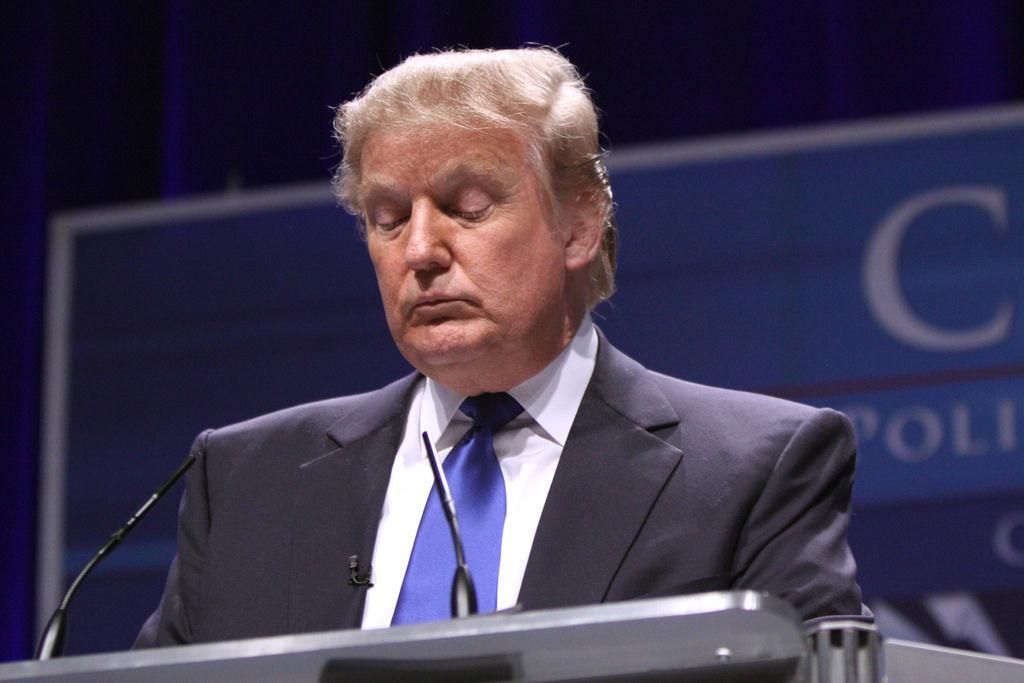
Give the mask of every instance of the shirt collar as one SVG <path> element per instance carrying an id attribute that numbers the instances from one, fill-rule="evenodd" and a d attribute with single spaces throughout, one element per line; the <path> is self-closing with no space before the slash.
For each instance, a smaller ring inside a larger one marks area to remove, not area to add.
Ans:
<path id="1" fill-rule="evenodd" d="M 508 391 L 549 437 L 563 447 L 594 369 L 599 342 L 596 330 L 589 316 L 584 317 L 574 337 L 564 350 L 540 372 Z M 420 429 L 426 432 L 433 443 L 438 443 L 465 397 L 427 377 L 421 406 Z"/>

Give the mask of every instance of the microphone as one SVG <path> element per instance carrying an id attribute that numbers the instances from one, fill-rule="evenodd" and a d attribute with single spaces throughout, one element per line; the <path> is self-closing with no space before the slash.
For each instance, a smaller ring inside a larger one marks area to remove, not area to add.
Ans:
<path id="1" fill-rule="evenodd" d="M 349 581 L 349 585 L 357 587 L 364 586 L 371 589 L 374 585 L 371 580 L 372 570 L 372 566 L 368 565 L 365 572 L 360 573 L 359 568 L 360 564 L 358 555 L 353 555 L 348 558 Z"/>
<path id="2" fill-rule="evenodd" d="M 455 508 L 447 481 L 431 446 L 427 432 L 423 431 L 422 438 L 434 477 L 435 484 L 452 537 L 456 556 L 456 567 L 451 590 L 451 617 L 460 618 L 477 613 L 477 600 L 475 588 L 465 560 L 463 545 Z"/>
<path id="3" fill-rule="evenodd" d="M 79 573 L 65 594 L 58 608 L 54 611 L 43 632 L 36 651 L 36 659 L 45 660 L 61 656 L 65 645 L 69 604 L 83 582 L 101 560 L 113 551 L 151 509 L 173 486 L 195 462 L 195 455 L 190 453 L 184 462 L 174 472 L 127 521 L 124 525 L 115 532 Z"/>

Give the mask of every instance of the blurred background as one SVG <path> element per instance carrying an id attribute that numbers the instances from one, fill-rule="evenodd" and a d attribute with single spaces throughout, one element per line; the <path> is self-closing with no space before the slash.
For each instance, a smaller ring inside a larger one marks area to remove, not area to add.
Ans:
<path id="1" fill-rule="evenodd" d="M 620 211 L 623 248 L 621 293 L 600 315 L 609 338 L 649 366 L 692 379 L 775 393 L 848 410 L 863 444 L 852 535 L 866 596 L 890 634 L 1024 657 L 1024 381 L 1024 114 L 1012 105 L 1024 98 L 1024 4 L 1018 1 L 894 2 L 843 0 L 756 2 L 393 2 L 59 2 L 9 3 L 0 8 L 3 146 L 0 397 L 4 469 L 0 486 L 0 661 L 29 657 L 40 626 L 35 602 L 42 556 L 59 558 L 63 584 L 179 461 L 197 430 L 299 402 L 370 388 L 407 370 L 389 344 L 369 270 L 347 216 L 330 204 L 324 185 L 339 157 L 330 137 L 331 109 L 408 54 L 440 47 L 558 46 L 586 77 L 600 109 Z M 122 559 L 83 590 L 71 619 L 73 653 L 124 648 L 158 598 L 173 538 L 174 504 L 167 502 Z M 58 297 L 69 325 L 58 331 L 69 360 L 60 377 L 66 408 L 59 425 L 65 501 L 58 548 L 37 547 L 43 446 L 45 310 Z M 901 206 L 912 214 L 905 223 L 903 309 L 865 283 L 869 248 Z M 928 348 L 927 329 L 991 331 L 986 339 L 961 340 Z M 899 316 L 911 308 L 934 325 L 901 336 Z M 933 207 L 945 207 L 923 236 L 906 227 Z M 58 274 L 63 291 L 47 285 L 46 261 L 75 267 Z M 128 205 L 134 209 L 75 214 L 83 208 Z M 56 237 L 69 252 L 55 262 Z"/>

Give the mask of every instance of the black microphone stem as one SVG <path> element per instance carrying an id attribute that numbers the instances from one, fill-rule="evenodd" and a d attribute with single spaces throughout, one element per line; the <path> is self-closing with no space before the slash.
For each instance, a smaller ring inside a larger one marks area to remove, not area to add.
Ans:
<path id="1" fill-rule="evenodd" d="M 36 653 L 36 659 L 45 660 L 60 656 L 63 652 L 67 627 L 67 619 L 69 604 L 80 586 L 100 561 L 113 551 L 160 499 L 164 496 L 195 462 L 195 457 L 191 452 L 184 462 L 174 472 L 127 521 L 124 525 L 114 532 L 101 549 L 96 553 L 79 573 L 66 592 L 60 604 L 49 620 L 40 639 Z"/>
<path id="2" fill-rule="evenodd" d="M 465 560 L 462 540 L 454 504 L 446 478 L 429 441 L 428 433 L 423 431 L 422 438 L 433 473 L 435 483 L 450 530 L 455 548 L 456 568 L 453 580 L 451 596 L 451 616 L 457 618 L 477 614 L 477 600 L 475 588 Z"/>

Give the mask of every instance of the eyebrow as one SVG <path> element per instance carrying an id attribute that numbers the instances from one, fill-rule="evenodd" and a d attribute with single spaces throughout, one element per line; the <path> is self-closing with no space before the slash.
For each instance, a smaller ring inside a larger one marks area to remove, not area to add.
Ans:
<path id="1" fill-rule="evenodd" d="M 442 187 L 456 185 L 468 181 L 480 181 L 490 184 L 496 184 L 506 187 L 512 187 L 518 183 L 520 174 L 516 172 L 515 168 L 510 166 L 488 162 L 480 162 L 461 160 L 451 170 L 443 169 L 435 183 L 430 183 Z"/>
<path id="2" fill-rule="evenodd" d="M 389 182 L 384 180 L 362 181 L 360 185 L 358 193 L 359 203 L 364 206 L 368 199 L 383 196 L 396 196 L 401 194 L 399 183 Z"/>
<path id="3" fill-rule="evenodd" d="M 433 179 L 429 180 L 428 185 L 433 191 L 442 193 L 450 191 L 456 187 L 467 182 L 479 182 L 492 191 L 510 192 L 521 182 L 521 175 L 515 167 L 491 162 L 483 159 L 459 159 L 449 167 L 442 167 Z M 403 192 L 401 184 L 387 177 L 363 180 L 359 191 L 360 203 L 364 205 L 372 198 L 401 196 Z"/>

